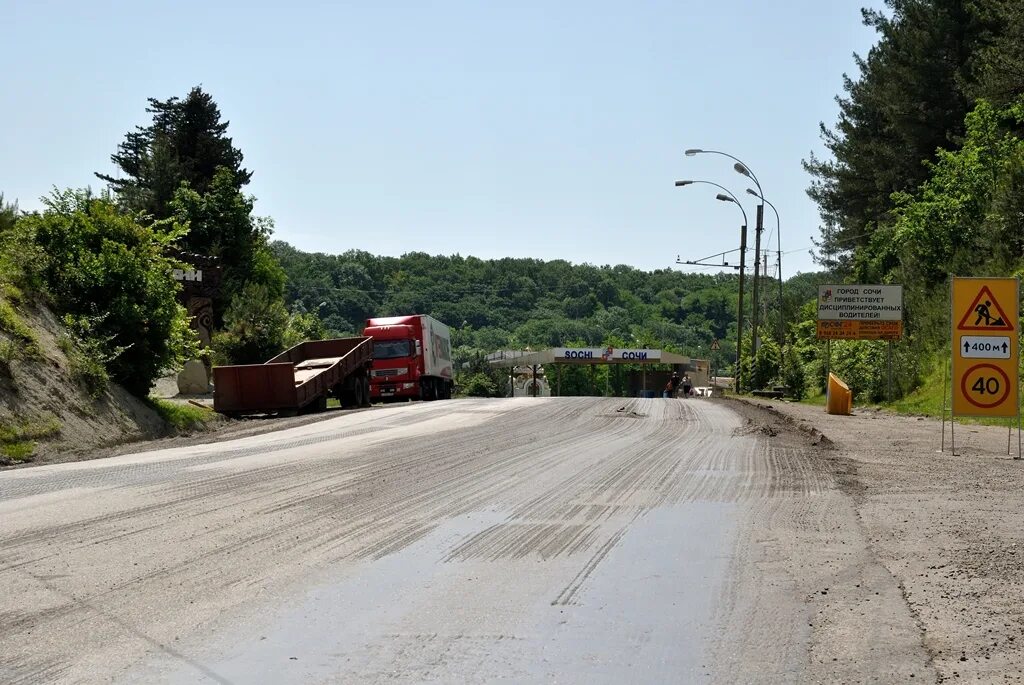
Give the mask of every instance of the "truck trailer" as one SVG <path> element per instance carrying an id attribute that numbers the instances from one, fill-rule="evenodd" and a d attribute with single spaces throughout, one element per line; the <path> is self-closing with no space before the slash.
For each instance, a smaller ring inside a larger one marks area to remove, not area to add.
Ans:
<path id="1" fill-rule="evenodd" d="M 285 351 L 263 364 L 219 366 L 213 368 L 214 386 L 214 410 L 229 416 L 259 413 L 291 415 L 301 412 L 314 412 L 326 409 L 328 397 L 336 397 L 344 409 L 369 405 L 369 374 L 372 361 L 373 341 L 367 336 L 303 342 Z"/>
<path id="2" fill-rule="evenodd" d="M 454 387 L 450 332 L 446 325 L 427 315 L 410 315 L 394 317 L 367 319 L 364 335 L 373 339 L 373 361 L 370 379 L 370 393 L 373 401 L 405 400 L 418 399 L 427 400 L 450 399 Z"/>

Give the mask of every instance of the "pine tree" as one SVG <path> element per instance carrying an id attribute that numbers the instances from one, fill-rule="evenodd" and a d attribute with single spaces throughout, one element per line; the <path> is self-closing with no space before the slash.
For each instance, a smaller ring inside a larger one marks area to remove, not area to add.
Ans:
<path id="1" fill-rule="evenodd" d="M 120 178 L 100 173 L 95 174 L 110 185 L 122 206 L 147 213 L 157 219 L 167 218 L 174 212 L 170 205 L 183 181 L 201 195 L 205 195 L 213 184 L 218 168 L 223 167 L 230 171 L 235 189 L 239 190 L 250 181 L 251 172 L 242 167 L 243 155 L 227 135 L 228 121 L 221 121 L 221 113 L 212 96 L 197 86 L 183 99 L 173 97 L 162 101 L 151 97 L 146 112 L 153 115 L 152 123 L 128 133 L 111 160 L 122 173 Z"/>
<path id="2" fill-rule="evenodd" d="M 826 235 L 822 250 L 847 257 L 839 263 L 850 269 L 856 268 L 849 252 L 869 244 L 878 228 L 892 224 L 893 192 L 913 192 L 928 176 L 927 162 L 934 161 L 938 149 L 955 147 L 964 132 L 964 118 L 973 105 L 968 90 L 977 80 L 980 57 L 1002 29 L 999 21 L 990 10 L 993 0 L 885 0 L 890 12 L 863 10 L 864 23 L 878 32 L 879 41 L 864 59 L 858 57 L 859 79 L 844 78 L 845 97 L 836 98 L 841 111 L 835 128 L 821 127 L 823 140 L 833 159 L 825 160 L 812 156 L 804 165 L 814 178 L 808 193 L 817 202 L 826 223 L 836 228 Z"/>

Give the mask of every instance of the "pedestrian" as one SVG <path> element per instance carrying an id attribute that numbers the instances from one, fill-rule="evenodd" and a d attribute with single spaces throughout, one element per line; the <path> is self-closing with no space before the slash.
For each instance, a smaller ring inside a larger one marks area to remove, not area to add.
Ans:
<path id="1" fill-rule="evenodd" d="M 690 379 L 685 373 L 682 379 L 683 396 L 687 398 L 690 394 L 692 389 L 692 383 Z"/>

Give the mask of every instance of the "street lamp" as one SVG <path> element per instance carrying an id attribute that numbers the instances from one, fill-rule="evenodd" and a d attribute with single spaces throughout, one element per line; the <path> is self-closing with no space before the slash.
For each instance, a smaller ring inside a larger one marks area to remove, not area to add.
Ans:
<path id="1" fill-rule="evenodd" d="M 759 295 L 760 258 L 760 244 L 763 227 L 763 201 L 757 207 L 755 231 L 755 253 L 752 318 L 752 352 L 756 352 L 758 343 Z M 728 153 L 716 150 L 706 150 L 693 148 L 685 150 L 684 154 L 691 157 L 700 154 L 714 154 L 726 157 L 734 161 L 733 167 L 736 172 L 751 179 L 759 191 L 758 198 L 762 199 L 763 193 L 759 180 L 747 164 L 738 158 Z"/>
<path id="2" fill-rule="evenodd" d="M 722 185 L 708 181 L 698 180 L 683 180 L 674 182 L 676 187 L 681 187 L 696 184 L 704 184 L 713 186 L 725 192 L 716 195 L 716 200 L 734 203 L 740 210 L 743 216 L 743 225 L 741 226 L 739 295 L 737 321 L 737 343 L 735 376 L 737 393 L 741 390 L 742 337 L 743 325 L 743 312 L 746 240 L 747 236 L 747 216 L 743 207 L 738 198 L 730 191 Z"/>
<path id="3" fill-rule="evenodd" d="M 777 256 L 779 272 L 779 333 L 780 355 L 785 344 L 785 335 L 783 305 L 783 283 L 781 261 L 781 227 L 779 214 L 773 204 L 765 199 L 757 192 L 752 189 L 748 188 L 747 193 L 756 197 L 763 202 L 767 204 L 773 211 L 777 220 Z"/>

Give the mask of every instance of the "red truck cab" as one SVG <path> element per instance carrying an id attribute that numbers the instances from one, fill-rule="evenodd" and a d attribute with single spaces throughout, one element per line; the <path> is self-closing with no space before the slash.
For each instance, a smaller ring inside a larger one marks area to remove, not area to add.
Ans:
<path id="1" fill-rule="evenodd" d="M 405 316 L 367 319 L 364 335 L 373 338 L 373 361 L 370 380 L 370 396 L 373 401 L 412 399 L 434 400 L 451 398 L 453 387 L 450 334 L 448 327 L 431 317 L 424 315 Z"/>

